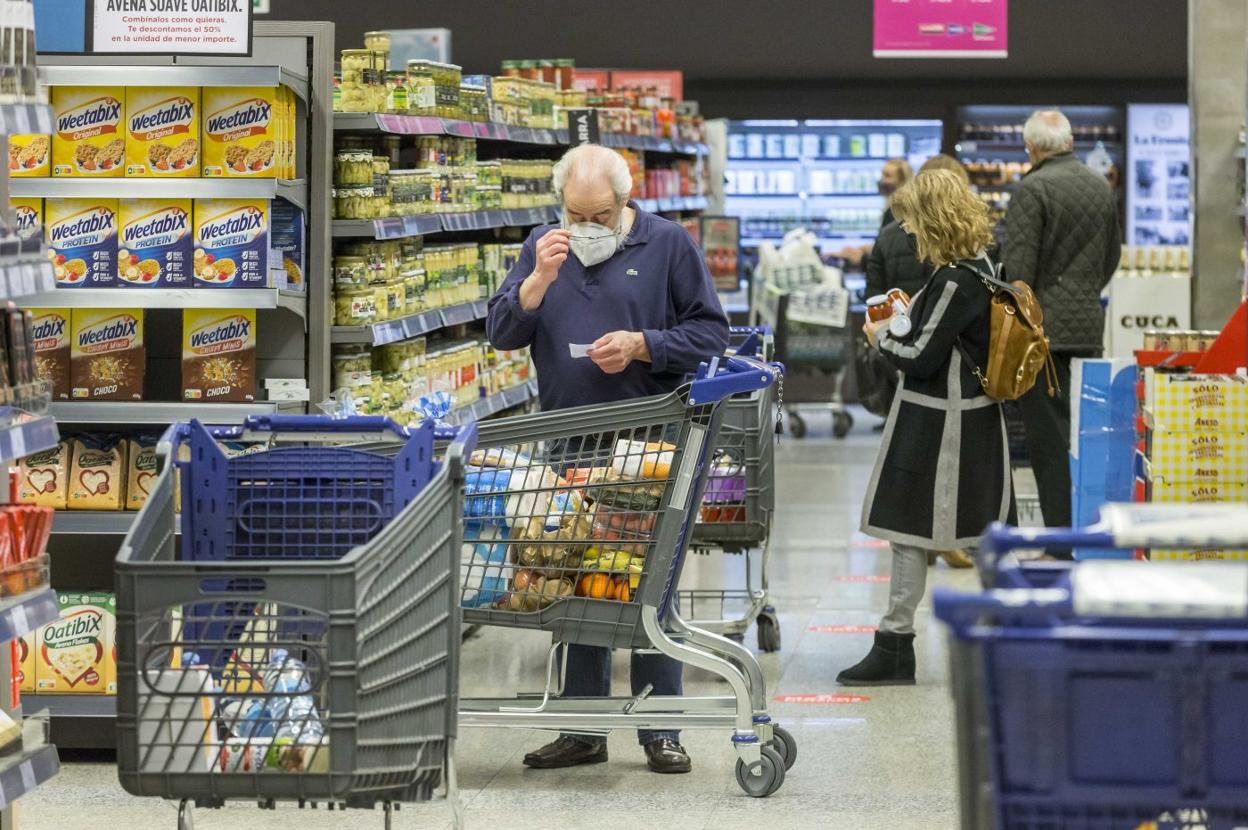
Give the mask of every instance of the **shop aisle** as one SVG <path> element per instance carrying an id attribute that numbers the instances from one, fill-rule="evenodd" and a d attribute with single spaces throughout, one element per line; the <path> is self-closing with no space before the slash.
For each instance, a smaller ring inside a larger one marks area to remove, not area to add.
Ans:
<path id="1" fill-rule="evenodd" d="M 723 733 L 688 732 L 683 739 L 695 762 L 692 775 L 662 777 L 648 772 L 633 734 L 616 733 L 610 740 L 610 764 L 552 771 L 528 771 L 519 763 L 525 751 L 544 743 L 544 735 L 513 730 L 462 730 L 458 758 L 469 827 L 514 830 L 636 830 L 643 827 L 679 830 L 808 830 L 952 830 L 957 824 L 955 751 L 944 634 L 934 628 L 927 600 L 918 620 L 919 686 L 910 688 L 849 690 L 835 686 L 834 675 L 867 652 L 871 634 L 818 631 L 812 627 L 874 626 L 884 608 L 888 584 L 869 579 L 889 573 L 888 550 L 856 533 L 858 512 L 878 442 L 865 415 L 846 441 L 832 441 L 828 422 L 814 421 L 809 439 L 783 441 L 778 451 L 778 506 L 772 586 L 783 627 L 783 651 L 761 658 L 774 695 L 857 694 L 870 700 L 816 704 L 775 703 L 772 714 L 798 737 L 799 759 L 781 791 L 767 800 L 745 798 L 732 777 L 735 757 Z M 132 799 L 119 788 L 113 766 L 69 761 L 59 777 L 21 802 L 23 830 L 93 827 L 142 826 L 150 830 L 176 827 L 174 810 L 158 801 Z M 506 693 L 539 687 L 545 636 L 510 630 L 487 629 L 465 645 L 463 690 L 468 694 Z M 196 811 L 199 830 L 297 827 L 301 830 L 381 829 L 381 814 L 281 810 L 269 813 L 241 804 L 224 811 Z M 443 801 L 402 810 L 396 828 L 448 828 L 450 814 Z M 685 579 L 712 582 L 715 569 L 739 564 L 738 557 L 694 557 Z M 942 564 L 933 569 L 931 582 L 973 589 L 978 584 L 973 571 L 951 571 Z M 722 693 L 720 682 L 692 670 L 685 675 L 689 694 Z M 616 662 L 617 685 L 628 676 L 623 653 Z"/>

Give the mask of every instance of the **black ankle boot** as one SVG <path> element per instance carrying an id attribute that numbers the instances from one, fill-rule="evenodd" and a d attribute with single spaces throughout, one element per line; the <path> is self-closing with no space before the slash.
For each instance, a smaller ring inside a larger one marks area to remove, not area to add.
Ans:
<path id="1" fill-rule="evenodd" d="M 915 685 L 916 664 L 913 646 L 915 635 L 876 632 L 873 648 L 866 657 L 856 665 L 841 672 L 836 679 L 840 685 L 851 686 Z"/>

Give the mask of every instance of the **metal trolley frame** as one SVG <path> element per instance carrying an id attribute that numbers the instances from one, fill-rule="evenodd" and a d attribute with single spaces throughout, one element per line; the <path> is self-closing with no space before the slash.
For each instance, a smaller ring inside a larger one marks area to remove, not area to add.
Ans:
<path id="1" fill-rule="evenodd" d="M 934 593 L 934 613 L 950 626 L 963 830 L 1034 830 L 1038 828 L 1085 828 L 1099 830 L 1173 830 L 1182 825 L 1228 830 L 1248 825 L 1248 779 L 1243 758 L 1248 709 L 1248 563 L 1087 560 L 1079 563 L 1011 562 L 1006 551 L 1047 547 L 1200 549 L 1248 547 L 1248 504 L 1120 504 L 1104 506 L 1099 524 L 1084 530 L 990 527 L 981 544 L 981 565 L 995 572 L 997 589 L 970 595 L 939 586 Z"/>
<path id="2" fill-rule="evenodd" d="M 762 671 L 752 653 L 735 642 L 690 625 L 681 617 L 674 599 L 694 520 L 701 502 L 726 399 L 770 387 L 780 369 L 745 357 L 724 357 L 703 368 L 696 379 L 671 395 L 510 418 L 480 425 L 476 451 L 470 460 L 464 506 L 464 618 L 467 623 L 549 631 L 554 641 L 547 657 L 545 688 L 539 693 L 511 698 L 460 699 L 460 726 L 533 728 L 599 735 L 618 729 L 723 729 L 730 732 L 738 756 L 737 781 L 750 796 L 764 797 L 778 790 L 797 753 L 791 734 L 771 723 Z M 732 690 L 726 697 L 662 697 L 645 692 L 634 697 L 562 698 L 564 667 L 559 657 L 562 643 L 653 650 L 724 678 Z"/>
<path id="3" fill-rule="evenodd" d="M 773 652 L 780 650 L 781 638 L 777 610 L 769 603 L 770 529 L 775 508 L 775 449 L 783 384 L 783 374 L 774 386 L 726 401 L 697 523 L 693 527 L 691 547 L 698 555 L 709 555 L 712 550 L 743 557 L 744 587 L 682 588 L 679 592 L 680 607 L 695 627 L 741 641 L 751 625 L 757 623 L 757 640 L 760 651 Z M 733 354 L 770 360 L 773 352 L 772 330 L 768 327 L 733 327 Z"/>
<path id="4" fill-rule="evenodd" d="M 382 806 L 387 829 L 398 803 L 427 801 L 441 783 L 461 825 L 454 761 L 460 637 L 458 501 L 476 427 L 442 435 L 449 443 L 442 463 L 434 461 L 434 425 L 408 430 L 379 417 L 338 419 L 298 416 L 250 417 L 242 427 L 206 428 L 196 421 L 171 427 L 160 444 L 164 468 L 117 557 L 118 766 L 121 783 L 130 794 L 180 801 L 178 827 L 193 828 L 191 805 L 220 808 L 227 800 L 254 800 L 263 807 L 282 801 L 371 809 Z M 397 458 L 319 444 L 387 437 L 404 441 Z M 220 441 L 256 442 L 247 451 L 227 456 Z M 180 480 L 182 513 L 175 510 L 175 482 Z"/>

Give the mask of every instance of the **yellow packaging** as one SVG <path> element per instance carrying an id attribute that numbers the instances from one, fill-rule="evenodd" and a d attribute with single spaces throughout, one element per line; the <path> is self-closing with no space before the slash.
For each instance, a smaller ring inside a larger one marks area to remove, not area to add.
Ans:
<path id="1" fill-rule="evenodd" d="M 18 683 L 20 692 L 34 692 L 36 688 L 35 674 L 36 670 L 35 654 L 36 650 L 36 639 L 38 635 L 38 630 L 25 634 L 17 640 L 18 656 Z"/>
<path id="2" fill-rule="evenodd" d="M 10 204 L 14 210 L 17 235 L 23 239 L 28 239 L 36 235 L 42 234 L 44 204 L 42 198 L 10 198 Z"/>
<path id="3" fill-rule="evenodd" d="M 128 477 L 126 491 L 126 510 L 139 510 L 146 502 L 154 486 L 158 473 L 157 468 L 156 437 L 152 435 L 133 438 L 128 441 Z"/>
<path id="4" fill-rule="evenodd" d="M 199 177 L 201 172 L 200 109 L 200 89 L 193 87 L 131 87 L 127 89 L 126 106 L 128 128 L 126 138 L 126 177 Z"/>
<path id="5" fill-rule="evenodd" d="M 1177 431 L 1161 430 L 1152 432 L 1149 455 L 1150 474 L 1153 479 L 1175 482 L 1185 482 L 1215 480 L 1248 482 L 1248 432 L 1196 431 Z"/>
<path id="6" fill-rule="evenodd" d="M 9 136 L 9 169 L 11 177 L 48 177 L 51 173 L 51 134 L 21 134 Z"/>
<path id="7" fill-rule="evenodd" d="M 258 87 L 211 87 L 202 89 L 203 131 L 204 153 L 202 174 L 206 177 L 246 177 L 273 178 L 278 176 L 281 163 L 279 148 L 280 97 L 276 88 Z"/>
<path id="8" fill-rule="evenodd" d="M 55 130 L 52 139 L 52 176 L 122 177 L 125 171 L 126 139 L 125 87 L 75 87 L 57 86 L 52 89 L 52 102 Z"/>
<path id="9" fill-rule="evenodd" d="M 125 486 L 128 473 L 126 462 L 126 442 L 118 436 L 83 435 L 73 440 L 73 447 L 68 504 L 69 509 L 82 510 L 121 510 L 125 500 Z"/>
<path id="10" fill-rule="evenodd" d="M 1195 430 L 1242 432 L 1248 431 L 1248 380 L 1234 375 L 1173 375 L 1154 372 L 1152 383 L 1146 386 L 1150 393 L 1147 405 L 1152 414 L 1154 428 L 1172 431 Z"/>
<path id="11" fill-rule="evenodd" d="M 116 598 L 115 594 L 108 594 L 105 609 L 105 634 L 104 667 L 103 676 L 106 694 L 117 695 L 117 649 Z"/>
<path id="12" fill-rule="evenodd" d="M 1236 549 L 1155 549 L 1150 551 L 1149 558 L 1153 561 L 1248 561 L 1248 550 Z"/>
<path id="13" fill-rule="evenodd" d="M 35 673 L 36 691 L 42 693 L 67 693 L 102 694 L 106 692 L 109 655 L 108 643 L 110 627 L 115 626 L 115 614 L 110 609 L 110 595 L 101 593 L 58 592 L 57 599 L 60 615 L 58 620 L 45 626 L 37 632 L 37 647 Z"/>
<path id="14" fill-rule="evenodd" d="M 54 447 L 25 457 L 20 461 L 19 501 L 24 504 L 63 509 L 67 507 L 69 485 L 71 445 L 69 441 L 62 441 Z"/>

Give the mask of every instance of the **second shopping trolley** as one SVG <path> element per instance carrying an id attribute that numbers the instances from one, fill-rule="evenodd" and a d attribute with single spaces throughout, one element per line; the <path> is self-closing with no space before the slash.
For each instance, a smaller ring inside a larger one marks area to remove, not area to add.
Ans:
<path id="1" fill-rule="evenodd" d="M 741 561 L 725 562 L 719 578 L 725 585 L 684 587 L 679 592 L 680 609 L 694 627 L 739 640 L 756 623 L 758 648 L 765 652 L 779 651 L 781 643 L 779 620 L 769 594 L 770 538 L 775 505 L 775 450 L 783 375 L 775 385 L 727 400 L 713 453 L 702 502 L 690 542 L 693 550 L 702 556 L 712 556 L 717 552 Z M 772 354 L 772 331 L 767 327 L 732 329 L 732 353 L 770 361 Z M 736 573 L 738 563 L 743 574 Z"/>
<path id="2" fill-rule="evenodd" d="M 695 380 L 670 395 L 525 416 L 482 424 L 464 484 L 464 622 L 551 632 L 554 642 L 547 657 L 545 690 L 533 696 L 461 700 L 459 723 L 465 726 L 504 726 L 603 735 L 615 729 L 715 728 L 730 731 L 738 756 L 737 781 L 748 794 L 761 798 L 778 790 L 797 750 L 791 736 L 770 721 L 761 670 L 754 656 L 743 646 L 685 623 L 674 600 L 692 530 L 702 499 L 727 398 L 771 387 L 780 370 L 748 358 L 725 357 L 703 370 Z M 655 650 L 726 679 L 732 694 L 721 697 L 661 697 L 646 692 L 629 698 L 562 698 L 561 643 L 606 647 Z"/>
<path id="3" fill-rule="evenodd" d="M 453 763 L 460 636 L 458 514 L 465 458 L 472 450 L 473 426 L 459 430 L 435 463 L 433 424 L 409 430 L 378 417 L 340 419 L 294 416 L 250 417 L 244 426 L 210 429 L 196 421 L 172 427 L 161 445 L 166 464 L 117 557 L 118 770 L 122 784 L 132 794 L 180 801 L 179 830 L 193 827 L 190 804 L 217 808 L 230 799 L 384 809 L 387 828 L 396 803 L 427 801 L 442 783 L 457 806 Z M 325 444 L 382 438 L 383 433 L 403 441 L 394 458 Z"/>

